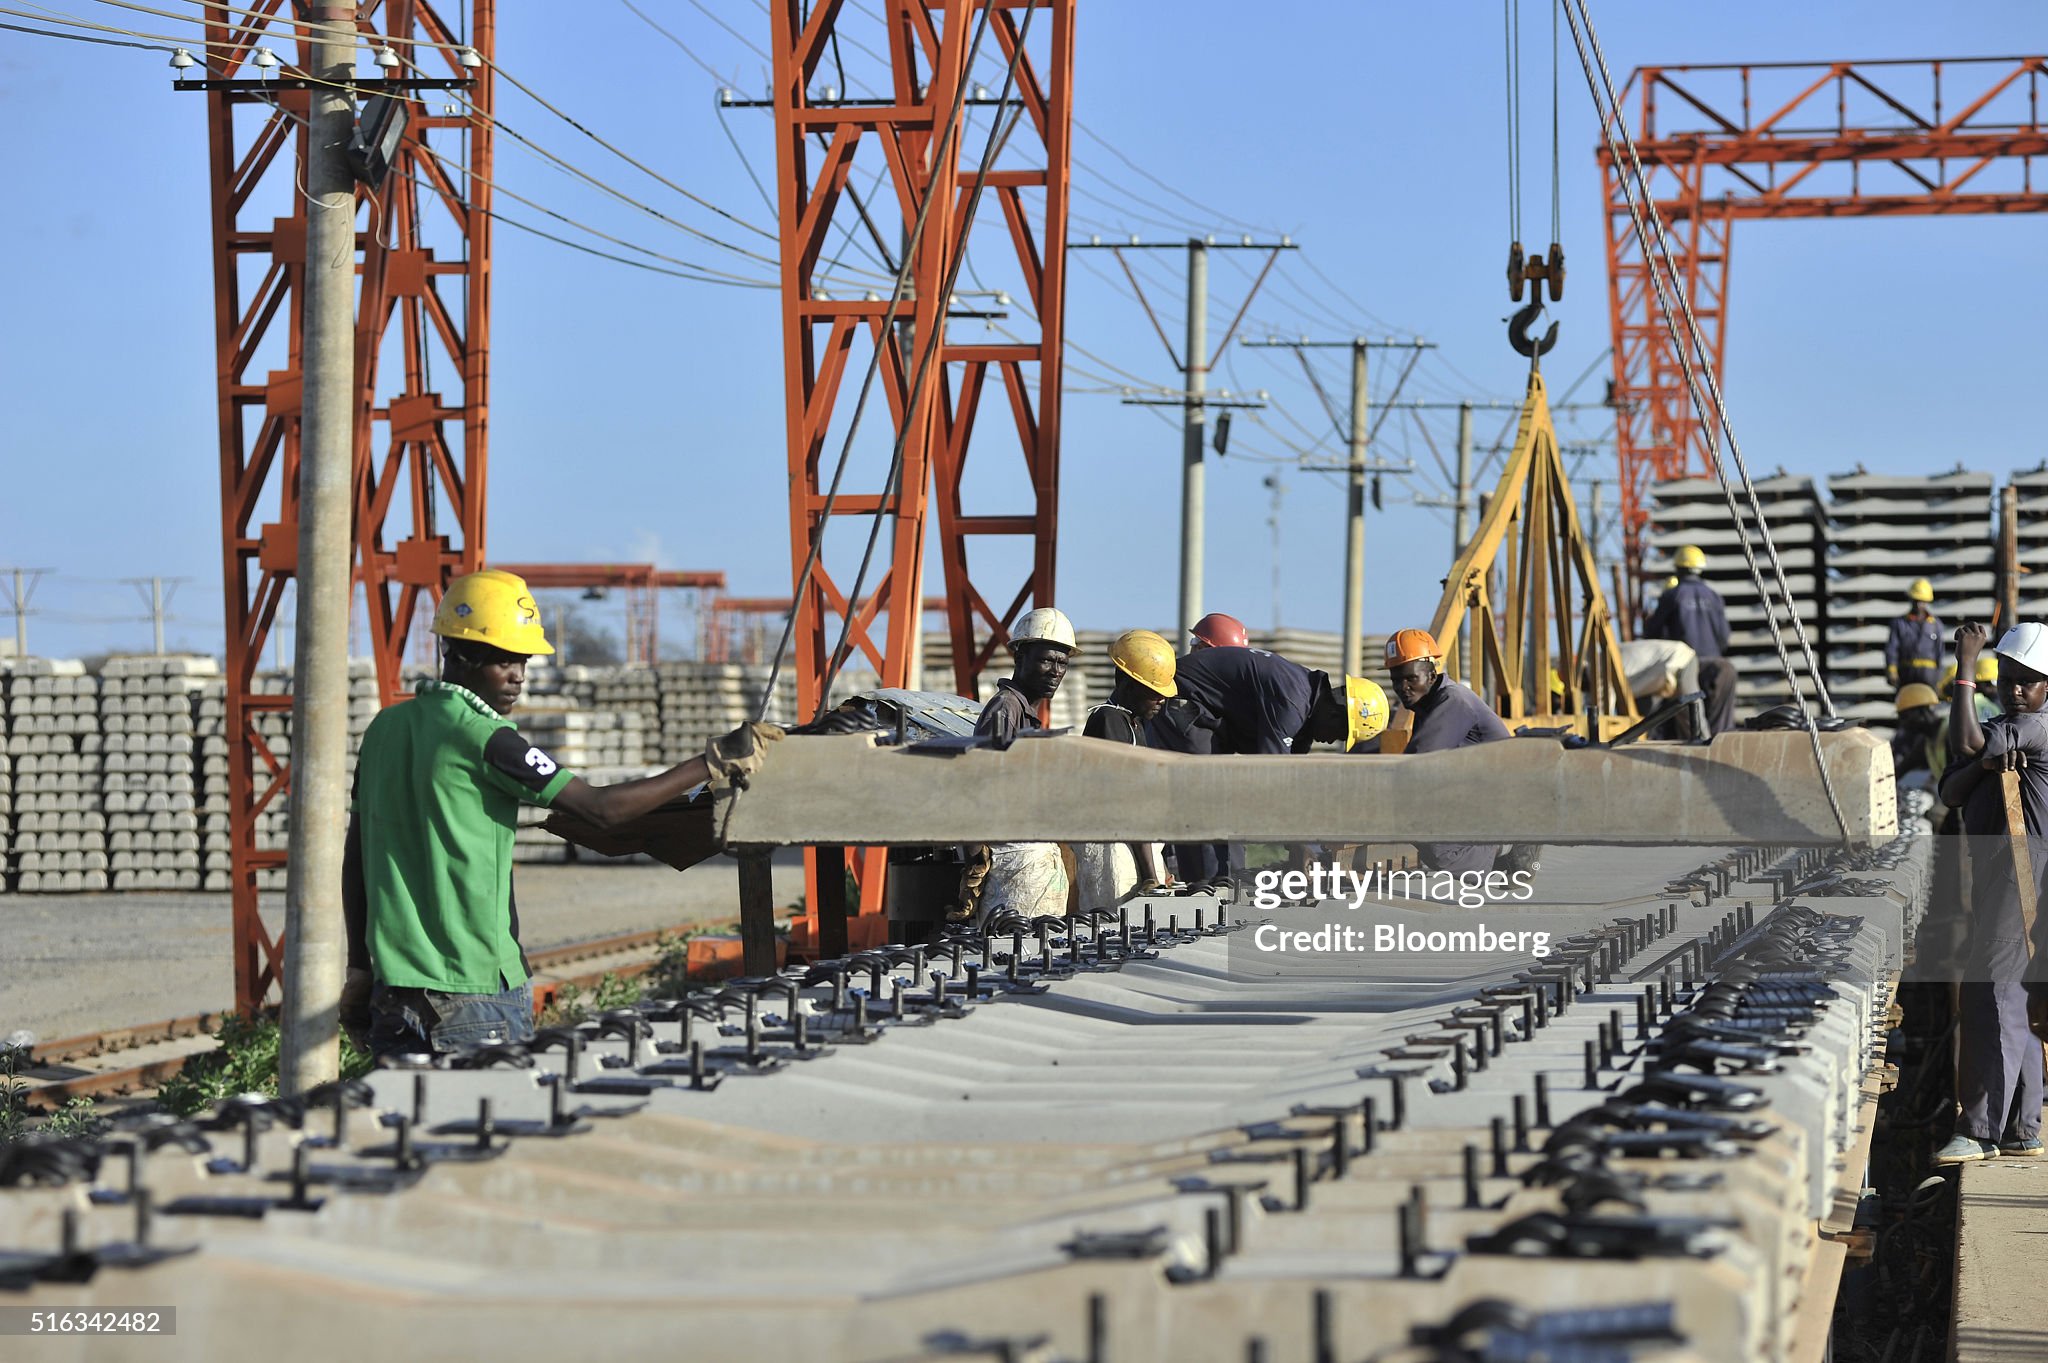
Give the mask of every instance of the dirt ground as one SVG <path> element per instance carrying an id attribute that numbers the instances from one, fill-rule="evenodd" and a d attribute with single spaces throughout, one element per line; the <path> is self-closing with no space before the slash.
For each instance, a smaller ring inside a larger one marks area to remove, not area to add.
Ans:
<path id="1" fill-rule="evenodd" d="M 226 1008 L 233 1002 L 230 901 L 228 895 L 135 892 L 69 895 L 0 894 L 0 1037 L 24 1029 L 44 1041 Z M 537 950 L 592 938 L 733 917 L 738 910 L 736 866 L 722 857 L 682 873 L 652 864 L 530 865 L 518 868 L 515 884 L 524 945 Z M 803 891 L 801 853 L 778 854 L 773 875 L 779 903 L 792 904 Z M 265 917 L 274 929 L 282 915 L 282 896 L 268 896 Z"/>

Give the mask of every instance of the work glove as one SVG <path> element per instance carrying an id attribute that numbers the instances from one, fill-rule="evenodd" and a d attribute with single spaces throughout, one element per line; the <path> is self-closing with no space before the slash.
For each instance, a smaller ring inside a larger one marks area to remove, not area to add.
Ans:
<path id="1" fill-rule="evenodd" d="M 767 744 L 784 738 L 786 730 L 772 724 L 753 721 L 707 742 L 704 754 L 711 786 L 716 789 L 736 786 L 744 789 L 749 777 L 763 766 Z"/>

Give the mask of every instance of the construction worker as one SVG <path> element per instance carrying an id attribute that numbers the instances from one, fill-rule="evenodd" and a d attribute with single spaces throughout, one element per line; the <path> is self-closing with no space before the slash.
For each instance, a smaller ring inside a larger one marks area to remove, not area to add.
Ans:
<path id="1" fill-rule="evenodd" d="M 1908 612 L 1890 622 L 1884 647 L 1886 678 L 1895 687 L 1917 682 L 1932 686 L 1939 680 L 1945 630 L 1940 619 L 1932 613 L 1933 590 L 1931 582 L 1924 577 L 1913 580 L 1908 589 Z"/>
<path id="2" fill-rule="evenodd" d="M 1988 631 L 1969 622 L 1956 631 L 1957 678 L 1950 706 L 1951 758 L 1940 789 L 1943 802 L 1961 810 L 1969 857 L 1968 933 L 1958 998 L 1959 1057 L 1956 1092 L 1961 1106 L 1955 1137 L 1934 1156 L 1936 1164 L 1956 1164 L 1998 1157 L 2042 1154 L 2043 1046 L 2029 1028 L 2029 992 L 2033 992 L 2035 1021 L 2048 1015 L 2048 985 L 2030 982 L 2026 915 L 2008 828 L 2002 773 L 2016 770 L 2034 890 L 2048 883 L 2048 843 L 2041 839 L 2048 822 L 2048 640 L 2048 626 L 2027 621 L 2008 630 L 1998 642 L 2000 716 L 1980 723 L 1969 693 Z"/>
<path id="3" fill-rule="evenodd" d="M 1198 708 L 1201 720 L 1215 731 L 1214 751 L 1239 754 L 1304 752 L 1315 742 L 1342 742 L 1347 735 L 1346 698 L 1327 675 L 1268 651 L 1243 647 L 1213 646 L 1195 650 L 1180 661 L 1175 677 L 1181 695 Z"/>
<path id="4" fill-rule="evenodd" d="M 511 573 L 483 570 L 449 583 L 431 628 L 442 640 L 441 676 L 377 715 L 362 738 L 345 846 L 343 889 L 349 966 L 341 1016 L 380 1055 L 445 1053 L 472 1045 L 522 1041 L 532 1036 L 532 1000 L 512 890 L 512 850 L 520 803 L 561 809 L 602 830 L 622 826 L 702 786 L 738 783 L 761 766 L 766 744 L 783 736 L 773 725 L 749 724 L 711 742 L 703 753 L 655 776 L 599 787 L 584 781 L 520 735 L 507 716 L 521 698 L 529 656 L 553 654 L 526 582 Z"/>
<path id="5" fill-rule="evenodd" d="M 1225 613 L 1209 613 L 1190 628 L 1190 652 L 1212 647 L 1247 647 L 1249 642 L 1248 630 L 1240 620 Z"/>
<path id="6" fill-rule="evenodd" d="M 950 916 L 953 921 L 982 923 L 995 913 L 1013 912 L 1027 918 L 1065 915 L 1071 882 L 1057 842 L 1014 842 L 970 846 L 966 849 L 957 906 Z M 997 750 L 1008 749 L 1020 733 L 1040 731 L 1039 707 L 1056 695 L 1078 646 L 1070 620 L 1058 609 L 1042 606 L 1020 617 L 1008 642 L 1014 661 L 1011 677 L 999 680 L 996 693 L 986 704 L 976 724 L 976 734 L 989 737 Z"/>
<path id="7" fill-rule="evenodd" d="M 1451 750 L 1511 737 L 1500 716 L 1468 687 L 1440 671 L 1442 653 L 1433 636 L 1426 630 L 1411 628 L 1399 630 L 1386 641 L 1385 660 L 1398 700 L 1414 717 L 1406 751 L 1413 753 Z M 1418 854 L 1425 868 L 1459 873 L 1492 871 L 1502 849 L 1498 844 L 1418 844 Z"/>
<path id="8" fill-rule="evenodd" d="M 1939 740 L 1943 732 L 1944 718 L 1938 696 L 1930 685 L 1915 682 L 1900 688 L 1894 698 L 1898 723 L 1891 745 L 1895 777 L 1905 786 L 1907 777 L 1925 773 L 1912 789 L 1939 780 L 1948 757 Z"/>
<path id="9" fill-rule="evenodd" d="M 1059 610 L 1047 607 L 1032 610 L 1020 618 L 1007 644 L 1013 658 L 1012 676 L 998 681 L 996 693 L 986 704 L 976 724 L 976 734 L 990 737 L 997 749 L 1007 749 L 1020 733 L 1040 730 L 1039 707 L 1053 698 L 1063 681 L 1071 658 L 1077 653 L 1075 632 L 1068 618 Z"/>
<path id="10" fill-rule="evenodd" d="M 1146 746 L 1146 725 L 1176 693 L 1174 649 L 1163 636 L 1148 630 L 1130 630 L 1118 636 L 1109 649 L 1115 678 L 1109 700 L 1089 710 L 1083 736 L 1131 746 Z M 1096 843 L 1076 846 L 1077 882 L 1082 908 L 1111 908 L 1135 890 L 1159 888 L 1169 882 L 1162 845 L 1157 844 Z"/>
<path id="11" fill-rule="evenodd" d="M 1711 734 L 1725 732 L 1732 728 L 1737 675 L 1734 666 L 1725 656 L 1730 635 L 1724 601 L 1701 577 L 1707 561 L 1703 550 L 1687 544 L 1676 553 L 1677 582 L 1662 593 L 1642 633 L 1647 638 L 1683 641 L 1696 652 Z"/>

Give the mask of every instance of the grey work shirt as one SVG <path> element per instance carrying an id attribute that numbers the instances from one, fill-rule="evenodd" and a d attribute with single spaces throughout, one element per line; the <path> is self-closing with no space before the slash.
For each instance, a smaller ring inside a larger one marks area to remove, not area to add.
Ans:
<path id="1" fill-rule="evenodd" d="M 1005 678 L 998 682 L 996 694 L 987 702 L 977 721 L 975 731 L 977 735 L 991 738 L 996 749 L 1005 749 L 1022 733 L 1040 729 L 1035 706 L 1013 680 Z"/>
<path id="2" fill-rule="evenodd" d="M 2023 919 L 2007 830 L 2001 772 L 1984 772 L 1962 806 L 1962 824 L 1973 854 L 1967 979 L 2013 980 L 2048 969 L 2047 943 L 2035 942 L 2036 970 L 2028 971 Z M 1982 757 L 1995 758 L 2014 750 L 2025 751 L 2029 763 L 2018 771 L 2020 800 L 2030 850 L 2037 896 L 2048 883 L 2048 784 L 2048 713 L 1999 715 L 1981 722 L 1985 742 Z M 2037 915 L 2036 938 L 2048 929 L 2048 914 Z M 2030 979 L 2031 990 L 2048 989 L 2048 983 Z"/>
<path id="3" fill-rule="evenodd" d="M 1505 723 L 1474 691 L 1446 675 L 1439 675 L 1437 682 L 1413 709 L 1415 719 L 1406 751 L 1419 753 L 1451 750 L 1511 737 Z M 1501 848 L 1498 844 L 1418 843 L 1418 856 L 1427 868 L 1458 873 L 1491 871 Z"/>

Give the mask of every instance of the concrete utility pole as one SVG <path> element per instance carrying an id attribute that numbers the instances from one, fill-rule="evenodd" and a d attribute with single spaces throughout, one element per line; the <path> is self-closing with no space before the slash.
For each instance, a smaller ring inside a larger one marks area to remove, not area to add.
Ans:
<path id="1" fill-rule="evenodd" d="M 165 624 L 168 617 L 168 607 L 178 587 L 190 579 L 180 578 L 168 579 L 154 577 L 123 579 L 136 588 L 148 610 L 153 629 L 153 647 L 155 656 L 163 656 L 165 652 Z"/>
<path id="2" fill-rule="evenodd" d="M 1362 675 L 1365 513 L 1368 474 L 1412 472 L 1412 466 L 1368 462 L 1367 454 L 1374 428 L 1368 421 L 1368 352 L 1374 348 L 1410 350 L 1411 358 L 1400 379 L 1403 385 L 1423 350 L 1435 348 L 1426 341 L 1372 341 L 1361 337 L 1343 342 L 1274 339 L 1242 341 L 1251 348 L 1287 348 L 1295 351 L 1332 422 L 1346 438 L 1349 458 L 1341 470 L 1347 474 L 1347 515 L 1342 644 L 1343 667 L 1346 674 Z M 1302 351 L 1344 347 L 1351 351 L 1351 388 L 1348 426 L 1338 424 L 1338 418 Z"/>
<path id="3" fill-rule="evenodd" d="M 1271 588 L 1272 592 L 1271 627 L 1276 634 L 1282 626 L 1282 536 L 1284 485 L 1276 472 L 1263 478 L 1264 486 L 1271 492 L 1271 502 L 1268 522 L 1271 540 Z"/>
<path id="4" fill-rule="evenodd" d="M 1177 629 L 1189 629 L 1203 614 L 1205 491 L 1204 441 L 1206 428 L 1207 327 L 1208 259 L 1206 243 L 1194 239 L 1188 243 L 1185 348 L 1185 401 L 1183 427 L 1181 538 Z"/>
<path id="5" fill-rule="evenodd" d="M 15 657 L 27 658 L 27 618 L 30 613 L 29 602 L 39 580 L 49 570 L 14 567 L 6 570 L 11 574 L 12 590 L 10 605 L 15 620 Z"/>
<path id="6" fill-rule="evenodd" d="M 1134 235 L 1124 242 L 1069 241 L 1069 249 L 1107 249 L 1115 255 L 1184 382 L 1176 397 L 1125 397 L 1126 405 L 1177 406 L 1183 409 L 1182 503 L 1177 629 L 1186 630 L 1204 613 L 1203 593 L 1207 411 L 1212 408 L 1264 407 L 1264 392 L 1255 400 L 1233 400 L 1227 391 L 1213 399 L 1207 395 L 1207 376 L 1216 355 L 1226 347 L 1282 250 L 1296 249 L 1288 237 L 1276 242 L 1255 242 L 1249 235 L 1234 241 L 1218 241 L 1215 237 L 1191 238 L 1183 243 L 1141 243 Z M 1139 278 L 1123 255 L 1128 250 L 1186 249 L 1187 253 L 1184 354 L 1176 354 Z M 1220 249 L 1264 250 L 1268 256 L 1213 353 L 1207 343 L 1208 252 Z"/>
<path id="7" fill-rule="evenodd" d="M 355 6 L 319 3 L 310 10 L 311 75 L 324 83 L 310 89 L 304 175 L 307 220 L 303 304 L 303 365 L 291 781 L 279 1084 L 282 1095 L 294 1095 L 339 1076 L 339 1000 L 345 965 L 341 882 L 346 811 L 354 391 L 355 191 L 345 152 L 355 122 L 351 80 L 355 45 Z"/>
<path id="8" fill-rule="evenodd" d="M 1456 453 L 1453 516 L 1453 541 L 1452 563 L 1457 561 L 1469 539 L 1470 529 L 1469 515 L 1472 501 L 1471 470 L 1472 446 L 1472 404 L 1460 403 Z M 1470 612 L 1460 618 L 1458 632 L 1458 660 L 1469 669 Z"/>

